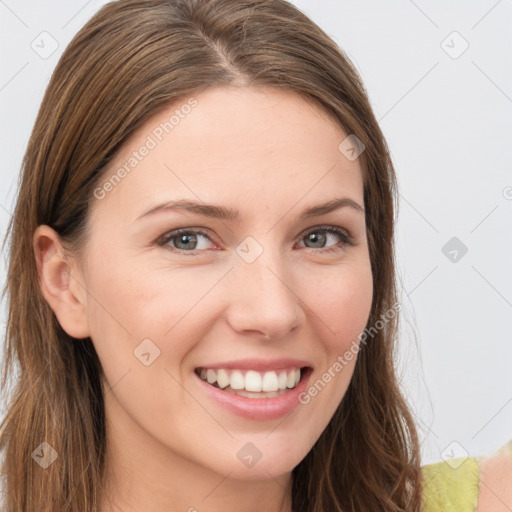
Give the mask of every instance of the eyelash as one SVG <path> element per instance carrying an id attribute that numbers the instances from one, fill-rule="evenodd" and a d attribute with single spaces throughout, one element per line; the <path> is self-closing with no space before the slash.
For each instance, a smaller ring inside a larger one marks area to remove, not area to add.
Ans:
<path id="1" fill-rule="evenodd" d="M 341 240 L 340 243 L 326 248 L 312 249 L 320 253 L 328 253 L 342 250 L 347 246 L 353 246 L 354 244 L 353 238 L 343 229 L 333 226 L 319 226 L 311 229 L 301 235 L 300 240 L 301 241 L 309 234 L 321 232 L 322 233 L 329 233 L 338 235 Z M 207 231 L 199 228 L 182 228 L 170 232 L 160 237 L 157 243 L 160 246 L 165 246 L 173 239 L 185 234 L 199 234 L 211 240 Z M 182 254 L 196 255 L 199 253 L 204 252 L 204 250 L 193 250 L 187 251 L 167 246 L 170 251 Z"/>

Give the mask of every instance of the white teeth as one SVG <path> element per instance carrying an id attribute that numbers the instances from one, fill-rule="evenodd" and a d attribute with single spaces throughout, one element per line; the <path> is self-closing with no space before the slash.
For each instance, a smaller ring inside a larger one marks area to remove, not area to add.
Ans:
<path id="1" fill-rule="evenodd" d="M 245 385 L 245 379 L 243 375 L 240 371 L 236 370 L 231 373 L 230 384 L 231 388 L 235 390 L 240 390 L 244 389 Z"/>
<path id="2" fill-rule="evenodd" d="M 258 372 L 254 371 L 247 371 L 245 378 L 245 388 L 247 391 L 258 392 L 262 392 L 262 377 Z"/>
<path id="3" fill-rule="evenodd" d="M 286 389 L 287 379 L 287 375 L 285 371 L 281 371 L 283 372 L 280 372 L 278 380 L 278 386 L 280 390 L 282 390 Z"/>
<path id="4" fill-rule="evenodd" d="M 295 372 L 293 371 L 289 373 L 287 377 L 287 381 L 286 384 L 288 388 L 293 388 L 295 385 Z"/>
<path id="5" fill-rule="evenodd" d="M 276 372 L 272 371 L 270 372 L 266 372 L 263 377 L 262 386 L 262 391 L 267 392 L 277 391 L 278 389 L 278 378 Z"/>
<path id="6" fill-rule="evenodd" d="M 226 371 L 222 369 L 219 369 L 217 373 L 217 382 L 220 388 L 224 388 L 228 386 L 230 383 L 230 379 Z"/>
<path id="7" fill-rule="evenodd" d="M 212 384 L 216 382 L 217 378 L 217 372 L 213 371 L 215 370 L 208 369 L 207 372 L 207 380 L 209 384 Z"/>
<path id="8" fill-rule="evenodd" d="M 215 370 L 202 368 L 199 373 L 201 378 L 214 386 L 215 382 L 218 387 L 227 391 L 240 391 L 240 395 L 247 396 L 243 392 L 262 393 L 268 393 L 270 397 L 274 393 L 284 392 L 288 389 L 292 389 L 299 383 L 301 376 L 301 370 L 298 368 L 285 371 L 285 370 L 262 372 L 251 370 L 245 371 L 245 376 L 243 370 L 229 370 L 223 369 Z"/>

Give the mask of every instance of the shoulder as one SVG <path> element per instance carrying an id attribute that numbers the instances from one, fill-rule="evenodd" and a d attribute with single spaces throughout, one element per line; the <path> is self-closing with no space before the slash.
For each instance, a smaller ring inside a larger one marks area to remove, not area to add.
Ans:
<path id="1" fill-rule="evenodd" d="M 510 512 L 512 508 L 512 440 L 492 455 L 487 457 L 478 457 L 459 458 L 428 465 L 423 467 L 423 512 Z"/>
<path id="2" fill-rule="evenodd" d="M 475 512 L 478 503 L 479 489 L 479 463 L 478 459 L 470 457 L 468 458 L 457 458 L 429 465 L 423 467 L 423 512 Z"/>
<path id="3" fill-rule="evenodd" d="M 480 464 L 480 495 L 478 505 L 476 512 L 510 512 L 512 509 L 512 441 L 511 441 L 492 455 L 483 459 Z"/>

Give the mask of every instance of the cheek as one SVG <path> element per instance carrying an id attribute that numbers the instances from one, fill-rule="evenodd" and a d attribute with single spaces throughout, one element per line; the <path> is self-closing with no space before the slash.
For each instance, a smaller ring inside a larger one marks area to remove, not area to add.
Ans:
<path id="1" fill-rule="evenodd" d="M 95 270 L 88 283 L 91 299 L 88 305 L 89 322 L 99 357 L 110 370 L 113 379 L 135 363 L 134 352 L 143 340 L 150 339 L 160 351 L 159 359 L 154 362 L 159 366 L 164 361 L 171 366 L 177 366 L 177 362 L 208 332 L 209 324 L 204 320 L 210 314 L 207 295 L 222 278 L 223 272 L 209 269 L 172 268 L 161 264 L 143 264 L 134 257 L 130 264 L 127 257 L 119 259 L 110 257 L 103 262 L 95 261 Z M 124 262 L 113 266 L 107 262 L 116 260 Z"/>
<path id="2" fill-rule="evenodd" d="M 315 326 L 316 332 L 316 349 L 323 351 L 322 365 L 317 369 L 315 377 L 306 393 L 301 399 L 302 403 L 319 412 L 316 416 L 319 429 L 323 429 L 343 398 L 350 383 L 357 359 L 360 344 L 359 339 L 367 324 L 371 308 L 373 293 L 373 282 L 369 260 L 363 260 L 357 264 L 341 266 L 324 280 L 321 288 L 317 286 L 314 292 L 312 285 L 309 291 L 304 290 L 304 296 L 309 297 L 308 304 L 316 316 Z"/>
<path id="3" fill-rule="evenodd" d="M 373 281 L 369 260 L 364 260 L 357 264 L 341 266 L 329 274 L 320 282 L 312 280 L 303 291 L 303 296 L 308 298 L 306 303 L 317 316 L 319 321 L 324 325 L 322 330 L 330 334 L 325 340 L 331 352 L 335 351 L 339 353 L 346 350 L 365 328 L 369 317 L 373 296 Z"/>

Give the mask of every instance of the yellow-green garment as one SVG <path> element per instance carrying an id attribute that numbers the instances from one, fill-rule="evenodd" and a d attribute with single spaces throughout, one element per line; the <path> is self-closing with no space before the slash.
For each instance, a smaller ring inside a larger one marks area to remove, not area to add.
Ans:
<path id="1" fill-rule="evenodd" d="M 423 499 L 423 512 L 475 512 L 478 502 L 479 493 L 480 473 L 479 465 L 483 457 L 471 457 L 465 458 L 461 457 L 429 465 L 423 467 L 424 486 Z M 512 455 L 512 440 L 498 451 L 508 450 Z"/>

